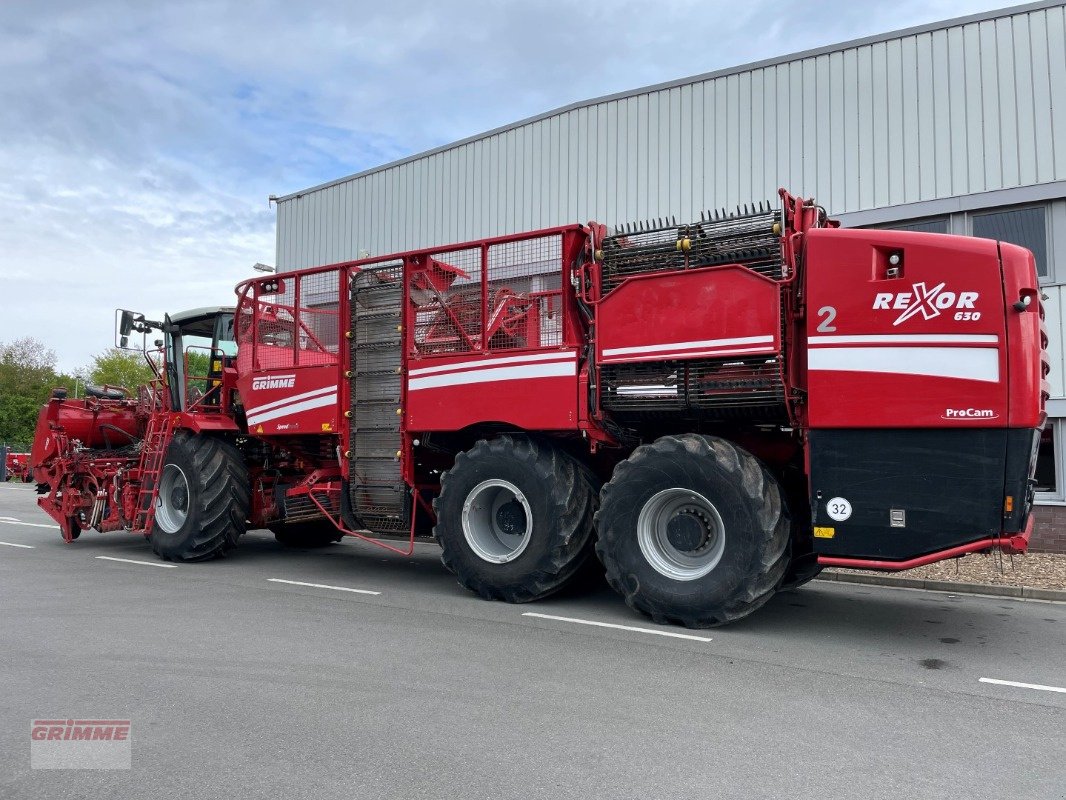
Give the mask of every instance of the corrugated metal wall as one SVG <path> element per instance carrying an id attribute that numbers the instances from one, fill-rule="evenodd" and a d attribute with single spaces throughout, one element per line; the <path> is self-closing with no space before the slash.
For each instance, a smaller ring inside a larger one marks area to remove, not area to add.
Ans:
<path id="1" fill-rule="evenodd" d="M 286 198 L 278 202 L 277 262 L 281 270 L 354 259 L 362 249 L 377 254 L 592 219 L 610 224 L 668 215 L 693 219 L 702 209 L 773 197 L 779 184 L 816 199 L 836 214 L 1066 179 L 1066 18 L 1057 5 L 872 42 L 569 109 L 371 173 Z"/>

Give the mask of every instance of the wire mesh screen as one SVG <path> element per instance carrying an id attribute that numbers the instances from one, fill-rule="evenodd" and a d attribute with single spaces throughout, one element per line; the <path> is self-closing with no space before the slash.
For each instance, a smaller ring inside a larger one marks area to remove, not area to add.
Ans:
<path id="1" fill-rule="evenodd" d="M 294 367 L 295 353 L 296 329 L 293 306 L 295 298 L 296 281 L 291 279 L 281 281 L 283 291 L 273 295 L 260 295 L 255 307 L 255 353 L 256 367 L 262 369 Z"/>
<path id="2" fill-rule="evenodd" d="M 561 257 L 562 238 L 559 234 L 492 245 L 488 252 L 488 318 L 486 327 L 490 350 L 528 348 L 558 345 L 562 340 Z"/>
<path id="3" fill-rule="evenodd" d="M 409 274 L 411 302 L 416 306 L 414 314 L 414 349 L 419 354 L 478 351 L 482 349 L 482 293 L 481 247 L 477 247 L 432 254 L 413 266 Z"/>
<path id="4" fill-rule="evenodd" d="M 625 412 L 649 412 L 687 410 L 704 412 L 707 416 L 732 417 L 742 412 L 768 419 L 787 418 L 780 357 L 768 358 L 670 361 L 604 366 L 602 372 L 604 406 L 612 411 Z"/>
<path id="5" fill-rule="evenodd" d="M 694 268 L 736 263 L 775 279 L 782 278 L 783 263 L 779 236 L 774 227 L 779 215 L 767 203 L 741 207 L 734 213 L 727 213 L 723 210 L 705 214 L 701 221 L 679 225 L 673 220 L 653 220 L 647 223 L 624 226 L 620 233 L 604 238 L 603 245 L 602 289 L 605 294 L 630 276 L 655 271 Z"/>
<path id="6" fill-rule="evenodd" d="M 330 364 L 337 362 L 340 335 L 339 318 L 338 271 L 331 271 L 302 275 L 299 279 L 299 309 L 296 362 L 300 365 Z"/>
<path id="7" fill-rule="evenodd" d="M 405 531 L 408 523 L 407 493 L 397 453 L 402 446 L 400 428 L 402 343 L 403 261 L 396 260 L 370 265 L 351 275 L 350 284 L 352 337 L 351 348 L 352 381 L 349 444 L 353 457 L 350 469 L 349 488 L 351 505 L 361 524 L 370 530 L 381 533 L 395 533 Z"/>

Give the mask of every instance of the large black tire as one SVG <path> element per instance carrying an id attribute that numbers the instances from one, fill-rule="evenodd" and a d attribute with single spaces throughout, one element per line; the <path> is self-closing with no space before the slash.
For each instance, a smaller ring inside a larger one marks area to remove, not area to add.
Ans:
<path id="1" fill-rule="evenodd" d="M 167 451 L 160 477 L 160 490 L 153 527 L 149 537 L 154 552 L 164 560 L 187 561 L 202 561 L 224 556 L 236 546 L 240 536 L 245 532 L 250 503 L 250 485 L 248 472 L 241 455 L 233 445 L 221 439 L 179 431 L 174 437 Z"/>
<path id="2" fill-rule="evenodd" d="M 284 546 L 295 548 L 321 548 L 340 541 L 344 538 L 344 534 L 340 531 L 327 519 L 274 525 L 269 528 L 274 534 L 276 540 Z"/>
<path id="3" fill-rule="evenodd" d="M 441 491 L 433 504 L 438 520 L 433 533 L 442 549 L 442 563 L 457 576 L 459 583 L 484 598 L 519 603 L 537 600 L 561 589 L 579 570 L 591 554 L 592 528 L 597 499 L 584 471 L 572 457 L 550 443 L 521 436 L 506 435 L 490 440 L 482 440 L 458 455 L 452 468 L 442 477 Z"/>
<path id="4" fill-rule="evenodd" d="M 616 467 L 612 479 L 603 487 L 596 523 L 598 537 L 596 551 L 605 567 L 608 581 L 631 607 L 660 623 L 678 623 L 691 628 L 711 627 L 739 620 L 759 608 L 774 594 L 788 566 L 790 519 L 778 482 L 753 455 L 724 440 L 708 436 L 687 434 L 660 438 L 652 444 L 641 446 Z"/>

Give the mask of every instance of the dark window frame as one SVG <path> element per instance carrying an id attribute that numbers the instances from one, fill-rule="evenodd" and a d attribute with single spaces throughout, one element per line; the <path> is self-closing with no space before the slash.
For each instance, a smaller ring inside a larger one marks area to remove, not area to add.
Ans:
<path id="1" fill-rule="evenodd" d="M 1052 282 L 1052 225 L 1050 204 L 1044 202 L 1012 206 L 995 207 L 967 212 L 966 227 L 968 235 L 980 238 L 986 238 L 1010 242 L 1001 236 L 979 236 L 975 231 L 977 220 L 982 218 L 1031 211 L 1042 211 L 1043 239 L 1042 250 L 1038 252 L 1026 244 L 1012 242 L 1032 250 L 1037 260 L 1038 278 L 1043 283 Z M 1043 273 L 1039 270 L 1043 267 Z"/>

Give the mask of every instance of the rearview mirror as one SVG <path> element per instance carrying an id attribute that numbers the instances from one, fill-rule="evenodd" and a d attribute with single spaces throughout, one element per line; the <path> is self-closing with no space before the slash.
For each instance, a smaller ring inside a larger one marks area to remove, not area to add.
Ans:
<path id="1" fill-rule="evenodd" d="M 129 347 L 129 339 L 130 335 L 135 329 L 136 323 L 144 319 L 143 315 L 128 310 L 118 309 L 116 311 L 117 318 L 116 323 L 116 347 L 123 349 L 139 349 Z"/>
<path id="2" fill-rule="evenodd" d="M 121 310 L 120 327 L 120 336 L 127 337 L 132 332 L 134 317 L 133 312 L 126 310 Z"/>

